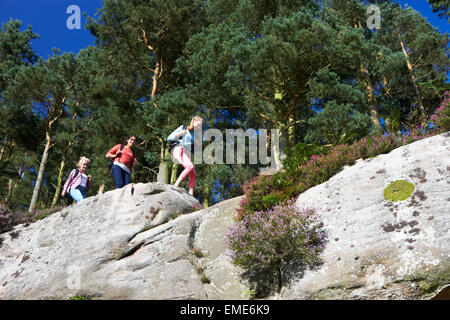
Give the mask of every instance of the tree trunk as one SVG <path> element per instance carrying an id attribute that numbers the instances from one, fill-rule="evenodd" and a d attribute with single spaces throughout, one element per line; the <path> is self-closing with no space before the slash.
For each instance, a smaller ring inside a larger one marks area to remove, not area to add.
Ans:
<path id="1" fill-rule="evenodd" d="M 388 84 L 387 78 L 384 75 L 383 77 L 383 81 L 385 92 L 387 97 L 390 98 L 390 90 Z"/>
<path id="2" fill-rule="evenodd" d="M 362 75 L 364 85 L 366 89 L 366 93 L 369 105 L 370 105 L 370 115 L 374 130 L 377 131 L 381 130 L 381 127 L 379 119 L 379 113 L 376 101 L 376 99 L 373 87 L 368 70 L 367 69 L 363 64 L 361 64 L 360 69 L 360 71 Z"/>
<path id="3" fill-rule="evenodd" d="M 379 113 L 376 101 L 375 93 L 373 87 L 372 83 L 370 79 L 370 75 L 368 70 L 363 61 L 360 66 L 360 71 L 364 85 L 365 86 L 368 103 L 370 107 L 370 115 L 374 130 L 375 131 L 381 131 L 381 127 L 379 117 Z M 362 27 L 361 22 L 355 23 L 354 26 L 355 29 L 358 25 L 361 29 Z"/>
<path id="4" fill-rule="evenodd" d="M 18 181 L 20 181 L 19 179 L 15 179 L 15 180 L 10 178 L 9 180 L 8 189 L 8 193 L 6 197 L 4 202 L 5 204 L 8 208 L 12 208 L 12 195 L 13 191 L 18 185 Z M 22 179 L 24 178 L 25 170 L 24 165 L 22 165 L 17 169 L 20 179 Z"/>
<path id="5" fill-rule="evenodd" d="M 60 164 L 59 173 L 60 174 L 58 174 L 56 190 L 52 201 L 51 208 L 55 207 L 58 200 L 61 189 L 63 177 L 63 173 L 65 168 L 65 164 L 66 156 L 64 151 Z"/>
<path id="6" fill-rule="evenodd" d="M 425 124 L 425 111 L 420 90 L 417 84 L 416 79 L 412 65 L 410 61 L 409 56 L 406 50 L 403 40 L 402 40 L 400 31 L 397 27 L 397 36 L 399 40 L 402 50 L 403 53 L 405 57 L 408 70 L 409 70 L 414 89 L 418 100 L 418 104 L 420 113 L 421 120 L 420 118 L 421 124 Z"/>
<path id="7" fill-rule="evenodd" d="M 294 124 L 295 120 L 293 115 L 290 115 L 289 118 L 289 122 L 288 137 L 288 141 L 289 147 L 293 147 L 296 145 L 295 136 L 295 126 Z"/>
<path id="8" fill-rule="evenodd" d="M 281 263 L 280 261 L 277 265 L 278 269 L 277 271 L 278 277 L 278 293 L 280 293 L 281 292 L 283 283 L 282 282 L 282 272 Z"/>
<path id="9" fill-rule="evenodd" d="M 170 184 L 175 184 L 175 183 L 177 179 L 178 164 L 175 163 L 172 165 L 171 174 Z"/>
<path id="10" fill-rule="evenodd" d="M 48 131 L 46 133 L 46 143 L 45 147 L 40 164 L 38 175 L 34 189 L 32 197 L 29 208 L 29 212 L 33 212 L 35 210 L 36 202 L 37 202 L 42 183 L 46 165 L 48 158 L 49 151 L 51 147 L 51 144 L 52 140 Z"/>
<path id="11" fill-rule="evenodd" d="M 274 139 L 275 137 L 270 134 L 271 150 L 274 160 L 277 172 L 281 170 L 283 166 L 282 165 L 282 159 L 285 157 L 284 150 L 286 146 L 289 142 L 289 130 L 290 129 L 286 130 L 286 125 L 282 123 L 279 123 L 278 128 L 278 139 Z"/>
<path id="12" fill-rule="evenodd" d="M 209 207 L 210 203 L 209 205 L 210 188 L 210 186 L 209 184 L 205 184 L 205 187 L 203 197 L 204 197 L 203 202 L 203 207 L 205 208 Z"/>
<path id="13" fill-rule="evenodd" d="M 165 141 L 161 139 L 161 151 L 160 156 L 161 158 L 159 166 L 159 169 L 157 177 L 157 182 L 161 183 L 168 184 L 168 165 L 166 161 L 165 162 L 166 148 L 166 143 Z"/>
<path id="14" fill-rule="evenodd" d="M 13 141 L 8 144 L 8 140 L 5 136 L 2 147 L 0 150 L 0 161 L 4 160 L 3 161 L 3 162 L 0 166 L 0 168 L 6 168 L 6 167 L 9 163 L 10 160 L 12 156 L 15 145 L 15 144 Z M 6 150 L 8 153 L 6 157 L 6 159 L 4 159 L 5 153 Z"/>
<path id="15" fill-rule="evenodd" d="M 6 147 L 7 139 L 9 138 L 5 137 L 4 136 L 2 143 L 2 145 L 0 149 L 0 162 L 3 158 L 3 157 Z"/>
<path id="16" fill-rule="evenodd" d="M 105 186 L 105 183 L 102 183 L 99 188 L 97 194 L 98 195 L 103 194 Z"/>
<path id="17" fill-rule="evenodd" d="M 9 177 L 8 186 L 8 192 L 6 197 L 4 203 L 8 208 L 11 208 L 11 201 L 13 189 L 14 189 L 16 185 L 11 177 L 10 179 Z"/>

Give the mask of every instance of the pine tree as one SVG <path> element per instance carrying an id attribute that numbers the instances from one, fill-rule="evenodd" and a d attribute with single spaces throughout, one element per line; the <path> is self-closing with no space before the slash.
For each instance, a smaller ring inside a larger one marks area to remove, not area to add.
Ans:
<path id="1" fill-rule="evenodd" d="M 45 145 L 40 162 L 38 174 L 29 208 L 30 212 L 34 212 L 43 180 L 47 161 L 50 149 L 53 145 L 53 130 L 56 123 L 64 114 L 67 101 L 73 93 L 74 85 L 72 81 L 76 68 L 75 60 L 72 54 L 66 54 L 58 55 L 54 51 L 54 55 L 45 61 L 40 60 L 38 63 L 32 66 L 20 66 L 15 69 L 14 76 L 11 80 L 15 83 L 7 89 L 6 94 L 7 98 L 19 100 L 25 98 L 32 107 L 34 113 L 38 114 L 40 118 L 44 120 L 45 126 Z"/>
<path id="2" fill-rule="evenodd" d="M 136 0 L 134 1 L 104 1 L 98 23 L 91 19 L 91 23 L 88 27 L 97 38 L 99 45 L 111 55 L 119 68 L 126 68 L 140 77 L 139 81 L 142 86 L 151 85 L 148 91 L 137 99 L 143 101 L 144 117 L 148 119 L 156 119 L 162 115 L 165 121 L 161 121 L 154 127 L 152 122 L 147 124 L 155 131 L 145 137 L 145 141 L 157 139 L 160 145 L 160 151 L 159 182 L 168 183 L 167 152 L 167 144 L 164 133 L 160 129 L 169 120 L 167 112 L 160 108 L 158 100 L 162 94 L 176 85 L 177 79 L 171 74 L 176 60 L 181 54 L 182 47 L 192 34 L 200 30 L 203 18 L 202 9 L 204 5 L 204 1 L 166 1 L 158 0 L 148 1 Z M 172 108 L 169 112 L 174 113 L 178 109 Z"/>
<path id="3" fill-rule="evenodd" d="M 12 85 L 11 77 L 16 67 L 30 65 L 36 62 L 37 57 L 31 47 L 31 40 L 38 38 L 39 36 L 33 33 L 30 25 L 23 31 L 19 30 L 22 24 L 21 21 L 12 19 L 7 23 L 1 25 L 0 32 L 0 177 L 0 202 L 11 207 L 12 193 L 24 176 L 25 163 L 22 154 L 35 151 L 37 142 L 41 137 L 36 132 L 41 124 L 40 121 L 23 102 L 23 98 L 17 101 L 5 98 L 4 93 L 8 86 Z"/>
<path id="4" fill-rule="evenodd" d="M 390 57 L 388 63 L 392 65 L 394 61 L 398 62 L 400 56 L 403 61 L 403 66 L 390 68 L 390 72 L 386 74 L 386 84 L 394 95 L 397 91 L 400 96 L 400 104 L 407 104 L 408 120 L 411 124 L 418 123 L 424 124 L 438 103 L 440 97 L 445 89 L 445 80 L 449 65 L 448 46 L 448 35 L 439 33 L 437 29 L 433 28 L 421 14 L 409 7 L 402 9 L 400 5 L 386 1 L 380 5 L 383 22 L 382 28 L 376 35 L 377 43 L 382 44 L 397 54 Z M 433 85 L 436 90 L 429 90 Z"/>
<path id="5" fill-rule="evenodd" d="M 433 9 L 433 12 L 438 12 L 439 17 L 445 17 L 449 18 L 450 14 L 449 12 L 450 6 L 448 0 L 428 0 L 428 1 L 431 5 Z"/>

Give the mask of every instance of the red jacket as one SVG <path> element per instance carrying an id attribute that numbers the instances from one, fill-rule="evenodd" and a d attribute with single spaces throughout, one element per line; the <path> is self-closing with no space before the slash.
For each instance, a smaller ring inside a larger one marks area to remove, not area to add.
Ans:
<path id="1" fill-rule="evenodd" d="M 113 159 L 113 161 L 117 161 L 125 165 L 131 170 L 133 166 L 133 151 L 130 149 L 124 146 L 121 151 L 121 155 Z M 110 153 L 111 154 L 115 154 L 120 150 L 121 144 L 119 144 L 110 149 L 106 154 Z"/>

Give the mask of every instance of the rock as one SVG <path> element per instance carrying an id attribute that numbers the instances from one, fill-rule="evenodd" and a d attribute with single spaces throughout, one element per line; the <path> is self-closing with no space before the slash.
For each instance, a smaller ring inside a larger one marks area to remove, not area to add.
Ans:
<path id="1" fill-rule="evenodd" d="M 231 221 L 241 197 L 232 199 L 209 208 L 188 214 L 198 202 L 183 189 L 157 183 L 135 184 L 94 197 L 89 198 L 28 226 L 18 225 L 12 232 L 0 235 L 3 240 L 0 250 L 0 299 L 68 299 L 76 296 L 91 299 L 196 299 L 220 298 L 241 299 L 246 288 L 239 282 L 239 270 L 232 266 L 225 256 L 224 232 Z M 193 252 L 198 247 L 206 255 L 198 259 Z M 209 284 L 202 283 L 201 278 L 203 274 L 211 280 Z M 203 266 L 205 270 L 200 272 L 199 266 Z M 19 236 L 11 236 L 15 232 Z"/>
<path id="2" fill-rule="evenodd" d="M 217 300 L 222 299 L 236 300 L 237 299 L 246 299 L 250 298 L 248 285 L 242 282 L 240 275 L 243 270 L 231 264 L 225 243 L 225 235 L 228 228 L 233 222 L 233 218 L 243 196 L 224 201 L 210 208 L 206 214 L 201 213 L 201 219 L 198 223 L 197 231 L 194 240 L 194 247 L 206 252 L 204 259 L 199 259 L 199 264 L 205 268 L 205 274 L 207 278 L 211 280 L 211 284 L 205 287 L 208 298 Z"/>
<path id="3" fill-rule="evenodd" d="M 0 299 L 69 299 L 76 296 L 92 299 L 248 299 L 251 292 L 241 278 L 243 270 L 231 264 L 225 243 L 225 233 L 231 224 L 242 197 L 233 198 L 202 210 L 192 212 L 198 202 L 183 189 L 157 183 L 131 185 L 84 200 L 33 224 L 16 226 L 12 231 L 0 235 Z M 447 297 L 450 280 L 450 197 L 450 134 L 446 133 L 410 144 L 383 155 L 345 167 L 328 181 L 305 192 L 299 196 L 297 204 L 302 207 L 315 207 L 322 217 L 328 240 L 323 255 L 324 262 L 317 270 L 307 271 L 281 290 L 275 299 L 439 299 Z M 404 180 L 414 184 L 414 191 L 408 199 L 394 202 L 383 198 L 383 190 L 396 180 Z"/>
<path id="4" fill-rule="evenodd" d="M 295 279 L 289 287 L 282 288 L 281 299 L 429 299 L 450 283 L 450 136 L 449 132 L 415 142 L 371 159 L 359 160 L 352 166 L 347 166 L 328 181 L 308 190 L 299 196 L 297 203 L 300 207 L 315 207 L 322 218 L 328 235 L 328 240 L 323 255 L 324 263 L 318 270 L 307 271 L 302 278 Z M 405 180 L 414 184 L 415 190 L 409 198 L 395 202 L 384 200 L 383 190 L 395 180 Z"/>
<path id="5" fill-rule="evenodd" d="M 121 268 L 127 256 L 139 248 L 132 245 L 133 239 L 144 232 L 168 221 L 172 216 L 192 212 L 197 201 L 180 188 L 156 183 L 144 184 L 129 184 L 121 189 L 111 191 L 95 197 L 91 197 L 26 227 L 24 225 L 16 226 L 12 232 L 0 235 L 3 240 L 0 249 L 0 299 L 64 299 L 77 294 L 95 297 L 131 298 L 138 296 L 132 292 L 137 290 L 136 285 L 145 285 L 146 278 L 141 279 L 131 270 L 139 269 L 141 265 L 134 265 L 130 271 Z M 125 281 L 124 286 L 114 285 L 115 281 Z M 76 287 L 80 283 L 83 294 L 71 287 Z M 13 232 L 19 236 L 13 237 Z"/>

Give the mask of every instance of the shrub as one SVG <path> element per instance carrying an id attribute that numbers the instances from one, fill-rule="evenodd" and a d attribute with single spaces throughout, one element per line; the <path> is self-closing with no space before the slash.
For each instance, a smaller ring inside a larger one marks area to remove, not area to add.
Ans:
<path id="1" fill-rule="evenodd" d="M 241 201 L 239 208 L 237 209 L 238 217 L 239 218 L 246 214 L 250 212 L 257 211 L 264 209 L 262 197 L 270 194 L 272 189 L 271 176 L 258 176 L 243 184 L 244 197 Z"/>
<path id="2" fill-rule="evenodd" d="M 11 211 L 5 208 L 0 205 L 0 234 L 6 232 L 11 231 L 15 225 L 26 223 L 32 223 L 38 220 L 43 219 L 52 214 L 65 208 L 65 206 L 58 206 L 53 208 L 38 210 L 32 213 L 19 211 Z"/>
<path id="3" fill-rule="evenodd" d="M 446 90 L 442 101 L 440 105 L 435 111 L 433 115 L 431 117 L 431 122 L 445 131 L 450 130 L 450 92 Z"/>
<path id="4" fill-rule="evenodd" d="M 13 220 L 12 213 L 8 210 L 2 206 L 0 204 L 0 234 L 6 232 L 7 232 L 13 229 Z"/>
<path id="5" fill-rule="evenodd" d="M 246 269 L 249 275 L 268 274 L 277 286 L 279 291 L 282 287 L 283 277 L 289 279 L 289 266 L 294 264 L 306 267 L 312 267 L 321 262 L 320 255 L 323 250 L 325 234 L 318 223 L 318 218 L 313 209 L 300 211 L 295 204 L 295 199 L 290 199 L 283 206 L 279 205 L 270 210 L 258 211 L 251 215 L 247 215 L 229 227 L 226 237 L 227 246 L 231 253 L 232 263 Z"/>
<path id="6" fill-rule="evenodd" d="M 404 132 L 403 136 L 387 133 L 381 136 L 368 136 L 350 145 L 337 145 L 330 148 L 313 145 L 298 144 L 295 151 L 290 152 L 284 163 L 288 167 L 272 176 L 259 176 L 244 185 L 244 196 L 238 209 L 238 219 L 253 212 L 270 209 L 276 204 L 291 198 L 296 197 L 310 188 L 327 181 L 346 165 L 352 165 L 360 158 L 365 159 L 389 152 L 399 147 L 434 135 L 436 131 L 430 131 L 425 127 L 418 127 Z"/>
<path id="7" fill-rule="evenodd" d="M 396 139 L 395 135 L 390 134 L 379 137 L 372 136 L 364 138 L 354 144 L 353 147 L 358 154 L 358 157 L 365 159 L 377 155 L 381 154 L 388 153 L 399 146 L 400 146 L 400 142 Z"/>
<path id="8" fill-rule="evenodd" d="M 286 152 L 286 157 L 283 161 L 283 167 L 285 171 L 289 174 L 295 172 L 298 167 L 305 164 L 310 160 L 313 155 L 328 154 L 330 150 L 330 145 L 325 146 L 321 146 L 315 143 L 308 144 L 301 142 L 299 142 L 291 149 Z"/>

